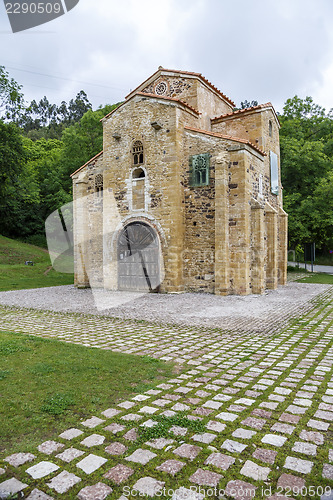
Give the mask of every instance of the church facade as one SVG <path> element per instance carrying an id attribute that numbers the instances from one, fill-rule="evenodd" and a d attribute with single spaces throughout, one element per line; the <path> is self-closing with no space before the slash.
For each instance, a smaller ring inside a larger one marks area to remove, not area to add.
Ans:
<path id="1" fill-rule="evenodd" d="M 233 102 L 200 74 L 183 71 L 168 70 L 160 67 L 153 75 L 131 92 L 119 106 L 103 119 L 103 151 L 72 174 L 74 206 L 75 285 L 79 287 L 94 287 L 114 290 L 172 292 L 196 291 L 220 294 L 258 294 L 286 283 L 287 259 L 287 215 L 283 209 L 280 170 L 279 121 L 271 102 L 237 111 Z"/>

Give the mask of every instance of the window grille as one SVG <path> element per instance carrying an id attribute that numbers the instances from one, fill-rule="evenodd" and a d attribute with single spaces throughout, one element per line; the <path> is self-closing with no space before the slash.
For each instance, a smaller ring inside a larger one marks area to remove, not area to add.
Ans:
<path id="1" fill-rule="evenodd" d="M 190 186 L 195 187 L 204 186 L 209 185 L 210 165 L 210 159 L 211 155 L 209 153 L 200 154 L 191 156 L 189 161 L 190 171 Z"/>

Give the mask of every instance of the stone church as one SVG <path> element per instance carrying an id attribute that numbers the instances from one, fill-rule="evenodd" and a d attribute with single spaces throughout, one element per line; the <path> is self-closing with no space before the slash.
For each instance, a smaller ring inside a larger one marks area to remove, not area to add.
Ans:
<path id="1" fill-rule="evenodd" d="M 282 207 L 282 190 L 280 172 L 279 121 L 271 102 L 236 111 L 234 102 L 199 73 L 159 68 L 155 73 L 133 90 L 117 108 L 103 118 L 103 150 L 72 174 L 74 205 L 75 284 L 79 287 L 94 287 L 112 290 L 170 292 L 198 291 L 219 294 L 258 294 L 286 283 L 287 251 L 287 216 Z"/>

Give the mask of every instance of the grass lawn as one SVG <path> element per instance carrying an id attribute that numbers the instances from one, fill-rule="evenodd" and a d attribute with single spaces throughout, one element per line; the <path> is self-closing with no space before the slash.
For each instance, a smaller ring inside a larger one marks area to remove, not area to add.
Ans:
<path id="1" fill-rule="evenodd" d="M 305 283 L 328 284 L 332 284 L 333 286 L 333 275 L 328 274 L 324 273 L 309 273 L 300 279 L 296 282 Z"/>
<path id="2" fill-rule="evenodd" d="M 0 332 L 0 393 L 1 397 L 0 418 L 0 450 L 4 455 L 22 451 L 36 453 L 36 446 L 45 440 L 52 439 L 58 434 L 72 426 L 77 426 L 78 422 L 93 415 L 100 416 L 100 412 L 112 407 L 122 399 L 130 397 L 136 392 L 142 392 L 159 384 L 166 377 L 172 377 L 173 366 L 148 357 L 128 355 L 31 336 L 8 332 Z"/>
<path id="3" fill-rule="evenodd" d="M 47 250 L 4 237 L 0 235 L 0 291 L 35 288 L 71 284 L 73 283 L 73 274 L 68 274 L 56 272 L 51 268 L 51 264 Z M 33 261 L 35 265 L 31 266 L 25 265 L 25 261 Z"/>

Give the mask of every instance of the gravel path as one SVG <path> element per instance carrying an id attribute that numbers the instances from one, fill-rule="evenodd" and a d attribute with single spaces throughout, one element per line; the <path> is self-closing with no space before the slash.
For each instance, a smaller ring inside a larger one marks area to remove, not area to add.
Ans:
<path id="1" fill-rule="evenodd" d="M 216 327 L 227 330 L 248 331 L 266 331 L 278 324 L 298 315 L 307 311 L 318 294 L 328 289 L 330 285 L 319 285 L 294 282 L 273 291 L 267 291 L 264 295 L 230 296 L 223 297 L 214 295 L 199 293 L 169 294 L 144 294 L 121 292 L 110 292 L 86 289 L 80 290 L 71 285 L 27 290 L 0 292 L 0 304 L 10 306 L 62 312 L 72 312 L 84 314 L 94 314 L 129 319 L 144 320 L 162 323 Z"/>

